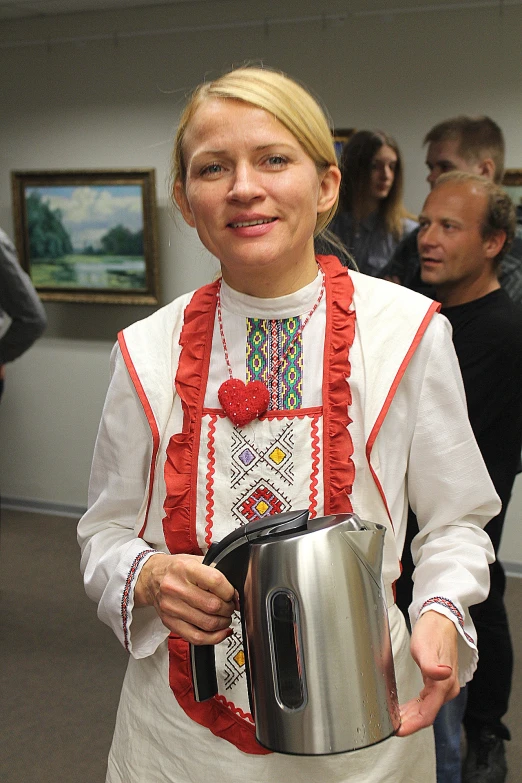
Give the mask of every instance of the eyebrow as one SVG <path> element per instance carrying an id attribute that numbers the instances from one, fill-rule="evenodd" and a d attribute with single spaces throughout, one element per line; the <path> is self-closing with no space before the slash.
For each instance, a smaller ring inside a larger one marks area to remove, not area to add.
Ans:
<path id="1" fill-rule="evenodd" d="M 293 147 L 290 143 L 286 142 L 273 141 L 265 144 L 257 145 L 253 150 L 257 152 L 273 148 L 275 147 L 280 148 L 284 148 L 293 149 Z M 225 149 L 204 149 L 194 154 L 193 157 L 206 154 L 213 155 L 224 155 L 229 154 L 229 150 Z"/>
<path id="2" fill-rule="evenodd" d="M 431 218 L 421 212 L 418 216 L 418 221 L 425 220 L 431 222 L 436 222 L 440 223 L 445 222 L 450 222 L 459 225 L 463 224 L 462 220 L 458 218 L 449 216 L 438 216 L 435 218 Z"/>
<path id="3" fill-rule="evenodd" d="M 437 159 L 433 162 L 426 160 L 425 163 L 428 167 L 433 167 L 443 165 L 456 167 L 455 163 L 451 160 L 442 158 L 443 159 Z"/>

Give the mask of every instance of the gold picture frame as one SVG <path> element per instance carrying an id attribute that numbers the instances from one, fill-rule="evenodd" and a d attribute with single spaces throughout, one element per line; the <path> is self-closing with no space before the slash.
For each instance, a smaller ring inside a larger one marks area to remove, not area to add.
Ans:
<path id="1" fill-rule="evenodd" d="M 341 158 L 342 151 L 344 146 L 350 139 L 352 135 L 356 132 L 354 128 L 337 128 L 332 132 L 336 154 L 338 162 L 340 162 Z"/>
<path id="2" fill-rule="evenodd" d="M 158 256 L 155 169 L 12 171 L 11 178 L 16 243 L 21 265 L 28 272 L 41 299 L 47 301 L 151 305 L 158 305 Z"/>

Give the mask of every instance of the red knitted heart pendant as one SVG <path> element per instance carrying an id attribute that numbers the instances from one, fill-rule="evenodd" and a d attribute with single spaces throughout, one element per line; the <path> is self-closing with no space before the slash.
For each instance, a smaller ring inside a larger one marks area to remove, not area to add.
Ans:
<path id="1" fill-rule="evenodd" d="M 251 381 L 245 385 L 242 380 L 231 378 L 221 385 L 218 391 L 218 398 L 226 415 L 232 422 L 236 426 L 242 427 L 249 423 L 266 411 L 269 403 L 269 392 L 265 385 L 259 380 Z"/>

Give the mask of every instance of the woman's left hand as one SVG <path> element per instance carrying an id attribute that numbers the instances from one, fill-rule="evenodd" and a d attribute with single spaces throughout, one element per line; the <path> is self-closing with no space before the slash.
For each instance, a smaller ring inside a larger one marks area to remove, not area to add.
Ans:
<path id="1" fill-rule="evenodd" d="M 460 690 L 458 675 L 457 631 L 454 623 L 442 614 L 430 610 L 422 615 L 414 627 L 411 639 L 411 654 L 421 670 L 424 682 L 424 687 L 417 698 L 409 701 L 401 706 L 401 725 L 396 736 L 407 736 L 423 728 L 432 725 L 441 706 L 457 696 Z"/>

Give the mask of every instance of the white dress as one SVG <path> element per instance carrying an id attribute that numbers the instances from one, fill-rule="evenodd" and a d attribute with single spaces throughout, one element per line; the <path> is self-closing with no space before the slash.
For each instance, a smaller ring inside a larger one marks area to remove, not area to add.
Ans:
<path id="1" fill-rule="evenodd" d="M 408 494 L 422 527 L 416 542 L 417 577 L 411 616 L 433 608 L 451 618 L 458 630 L 461 682 L 469 680 L 476 664 L 474 630 L 466 608 L 486 595 L 491 548 L 481 528 L 498 510 L 498 502 L 467 421 L 462 386 L 446 320 L 435 313 L 434 303 L 386 283 L 345 271 L 334 260 L 321 259 L 327 274 L 326 294 L 303 333 L 293 368 L 300 376 L 297 387 L 280 382 L 280 408 L 243 428 L 234 428 L 220 410 L 216 392 L 227 376 L 217 318 L 209 314 L 210 332 L 204 331 L 202 313 L 216 293 L 187 295 L 122 335 L 94 457 L 89 510 L 78 525 L 87 593 L 98 601 L 100 618 L 110 625 L 131 653 L 109 763 L 109 783 L 166 781 L 283 781 L 290 773 L 306 781 L 435 781 L 432 730 L 340 756 L 313 758 L 267 754 L 255 747 L 240 651 L 240 629 L 217 649 L 219 693 L 206 715 L 194 715 L 182 641 L 170 639 L 170 665 L 166 630 L 152 608 L 132 610 L 132 588 L 142 563 L 156 551 L 205 551 L 209 544 L 254 515 L 307 506 L 317 515 L 351 507 L 362 517 L 387 525 L 383 575 L 387 591 L 392 639 L 400 702 L 419 692 L 420 675 L 409 654 L 409 640 L 402 617 L 394 605 L 391 587 L 399 572 Z M 252 320 L 288 324 L 309 312 L 321 285 L 321 277 L 296 294 L 276 300 L 258 300 L 222 287 L 223 324 L 235 377 L 250 379 L 256 361 L 250 362 Z M 336 323 L 343 325 L 355 313 L 348 359 L 335 343 Z M 191 367 L 208 354 L 207 372 L 192 377 Z M 337 382 L 326 370 L 341 357 Z M 355 289 L 346 309 L 346 279 Z M 189 412 L 200 391 L 201 406 Z"/>

